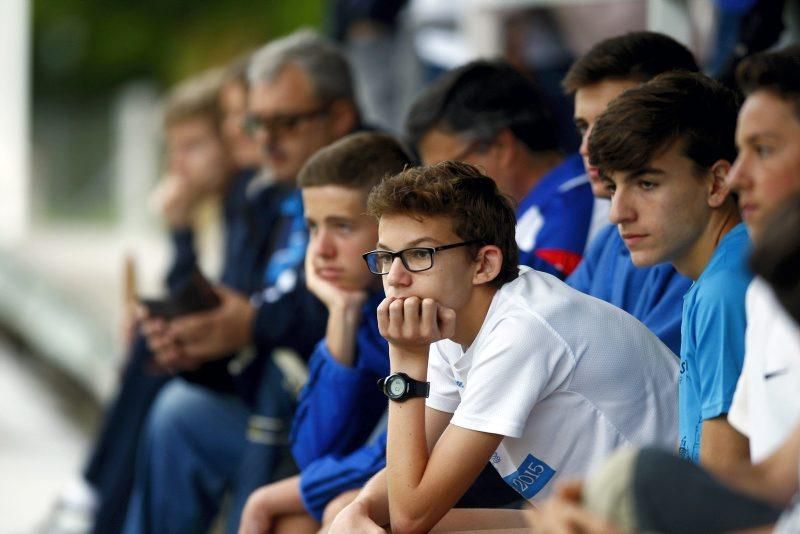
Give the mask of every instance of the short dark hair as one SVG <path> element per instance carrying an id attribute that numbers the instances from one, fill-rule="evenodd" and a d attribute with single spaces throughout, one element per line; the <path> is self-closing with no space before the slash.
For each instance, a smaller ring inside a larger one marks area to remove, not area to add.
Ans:
<path id="1" fill-rule="evenodd" d="M 772 287 L 778 299 L 797 323 L 800 323 L 800 233 L 796 232 L 800 225 L 800 195 L 794 195 L 788 199 L 777 209 L 766 218 L 765 223 L 770 229 L 756 243 L 750 259 L 750 266 L 753 272 L 766 280 Z"/>
<path id="2" fill-rule="evenodd" d="M 461 162 L 446 161 L 431 166 L 411 168 L 384 180 L 371 191 L 368 201 L 368 212 L 377 218 L 387 215 L 398 214 L 433 217 L 446 217 L 451 220 L 454 233 L 466 241 L 478 241 L 469 249 L 474 256 L 482 245 L 495 245 L 502 251 L 503 261 L 500 272 L 491 284 L 498 287 L 518 277 L 519 252 L 515 238 L 516 217 L 511 200 L 500 192 L 494 180 L 484 175 L 474 166 Z"/>
<path id="3" fill-rule="evenodd" d="M 584 55 L 573 63 L 561 83 L 566 93 L 573 93 L 582 88 L 609 79 L 630 79 L 641 82 L 645 82 L 660 74 L 676 70 L 695 72 L 699 71 L 695 58 L 686 47 L 670 37 L 656 32 L 643 31 L 629 33 L 604 40 L 597 44 Z"/>
<path id="4" fill-rule="evenodd" d="M 596 122 L 589 139 L 589 160 L 604 173 L 619 171 L 634 171 L 645 167 L 653 158 L 676 142 L 681 141 L 684 155 L 695 163 L 698 169 L 707 169 L 720 159 L 733 162 L 737 154 L 734 138 L 739 100 L 735 93 L 716 81 L 702 74 L 681 72 L 672 72 L 657 77 L 651 81 L 626 91 L 612 101 Z"/>
<path id="5" fill-rule="evenodd" d="M 447 73 L 422 92 L 413 103 L 406 120 L 406 130 L 410 144 L 416 148 L 422 137 L 434 128 L 479 140 L 490 140 L 506 127 L 533 152 L 558 150 L 557 126 L 541 94 L 535 85 L 506 61 L 474 61 Z"/>
<path id="6" fill-rule="evenodd" d="M 794 105 L 796 118 L 800 121 L 800 45 L 795 45 L 779 51 L 759 53 L 745 58 L 738 66 L 736 72 L 737 83 L 740 89 L 746 96 L 758 90 L 768 90 L 785 100 L 789 101 Z"/>
<path id="7" fill-rule="evenodd" d="M 386 176 L 396 174 L 413 165 L 412 160 L 398 141 L 390 135 L 374 132 L 361 132 L 348 135 L 317 151 L 306 163 L 299 172 L 297 180 L 299 187 L 307 187 L 333 185 L 369 191 Z"/>

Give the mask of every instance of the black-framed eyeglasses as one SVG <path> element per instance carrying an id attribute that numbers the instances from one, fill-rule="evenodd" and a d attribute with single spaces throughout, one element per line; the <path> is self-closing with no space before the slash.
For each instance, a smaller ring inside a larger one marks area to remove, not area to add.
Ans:
<path id="1" fill-rule="evenodd" d="M 418 272 L 427 270 L 432 268 L 434 263 L 434 256 L 437 252 L 454 248 L 475 244 L 481 242 L 478 240 L 472 240 L 463 242 L 435 247 L 413 247 L 394 252 L 382 250 L 376 250 L 365 253 L 362 256 L 366 262 L 369 269 L 372 273 L 380 275 L 385 275 L 389 273 L 392 264 L 395 258 L 399 257 L 402 263 L 407 270 L 411 272 Z"/>
<path id="2" fill-rule="evenodd" d="M 252 114 L 248 114 L 244 120 L 244 129 L 249 135 L 253 136 L 265 131 L 274 136 L 278 136 L 294 130 L 303 122 L 325 115 L 329 112 L 329 106 L 325 105 L 308 111 L 292 113 L 280 114 L 272 116 L 261 116 Z"/>

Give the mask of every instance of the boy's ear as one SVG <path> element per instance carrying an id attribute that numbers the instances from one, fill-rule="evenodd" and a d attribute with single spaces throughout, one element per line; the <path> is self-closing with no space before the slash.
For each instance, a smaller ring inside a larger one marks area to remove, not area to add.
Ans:
<path id="1" fill-rule="evenodd" d="M 727 183 L 726 179 L 731 167 L 731 163 L 725 160 L 719 160 L 711 166 L 709 171 L 711 175 L 711 180 L 709 187 L 708 203 L 710 207 L 715 208 L 721 207 L 730 193 L 730 189 Z"/>
<path id="2" fill-rule="evenodd" d="M 486 245 L 479 250 L 477 256 L 477 265 L 473 277 L 473 285 L 480 285 L 488 283 L 495 279 L 499 274 L 501 270 L 503 261 L 503 254 L 499 247 L 492 245 Z"/>

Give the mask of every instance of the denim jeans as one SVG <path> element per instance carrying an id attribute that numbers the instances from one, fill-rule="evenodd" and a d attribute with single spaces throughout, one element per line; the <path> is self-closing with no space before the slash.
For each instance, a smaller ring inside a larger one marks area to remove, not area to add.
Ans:
<path id="1" fill-rule="evenodd" d="M 241 511 L 250 493 L 258 487 L 275 479 L 281 464 L 289 454 L 286 442 L 294 403 L 292 395 L 283 388 L 283 375 L 270 361 L 266 366 L 255 411 L 234 395 L 219 393 L 177 378 L 164 388 L 152 409 L 139 448 L 133 494 L 128 509 L 124 532 L 129 534 L 150 533 L 179 533 L 206 532 L 218 512 L 226 492 L 230 493 L 227 524 L 229 532 L 237 532 Z"/>

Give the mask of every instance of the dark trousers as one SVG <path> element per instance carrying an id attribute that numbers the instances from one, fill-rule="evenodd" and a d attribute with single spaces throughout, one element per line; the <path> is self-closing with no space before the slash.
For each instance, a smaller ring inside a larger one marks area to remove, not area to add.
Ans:
<path id="1" fill-rule="evenodd" d="M 156 371 L 152 364 L 152 355 L 143 337 L 138 333 L 130 349 L 129 360 L 123 375 L 118 393 L 105 414 L 102 426 L 84 473 L 84 477 L 98 493 L 99 503 L 94 532 L 107 534 L 121 531 L 132 488 L 137 447 L 144 423 L 156 396 L 162 388 L 172 377 Z"/>
<path id="2" fill-rule="evenodd" d="M 721 484 L 706 471 L 694 464 L 662 450 L 649 448 L 641 450 L 636 459 L 632 484 L 635 519 L 639 530 L 669 533 L 720 533 L 757 527 L 774 523 L 780 514 L 779 510 L 768 504 L 732 490 Z"/>

